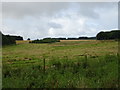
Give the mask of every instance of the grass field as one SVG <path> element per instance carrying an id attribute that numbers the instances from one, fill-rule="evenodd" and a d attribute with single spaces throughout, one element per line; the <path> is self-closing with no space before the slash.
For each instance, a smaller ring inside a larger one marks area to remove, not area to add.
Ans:
<path id="1" fill-rule="evenodd" d="M 2 72 L 3 82 L 3 88 L 116 88 L 119 86 L 118 83 L 118 42 L 116 41 L 98 41 L 94 40 L 88 41 L 81 40 L 83 41 L 71 41 L 67 40 L 69 41 L 63 41 L 55 43 L 49 44 L 35 44 L 31 43 L 31 44 L 27 43 L 24 41 L 26 43 L 24 43 L 17 41 L 18 45 L 5 46 L 3 47 L 2 52 L 3 74 Z"/>

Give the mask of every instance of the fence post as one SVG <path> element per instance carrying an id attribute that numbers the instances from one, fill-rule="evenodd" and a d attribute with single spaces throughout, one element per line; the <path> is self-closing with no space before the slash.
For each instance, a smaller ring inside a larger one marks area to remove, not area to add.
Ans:
<path id="1" fill-rule="evenodd" d="M 88 66 L 87 61 L 87 55 L 86 53 L 85 58 L 84 68 L 87 68 L 87 64 Z"/>
<path id="2" fill-rule="evenodd" d="M 43 59 L 43 66 L 44 64 L 43 69 L 44 74 L 45 72 L 45 56 Z"/>

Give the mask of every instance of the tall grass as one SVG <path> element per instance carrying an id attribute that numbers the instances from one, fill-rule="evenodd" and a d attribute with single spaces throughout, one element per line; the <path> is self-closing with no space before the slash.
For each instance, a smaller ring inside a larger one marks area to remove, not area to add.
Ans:
<path id="1" fill-rule="evenodd" d="M 40 64 L 22 67 L 17 67 L 17 68 L 6 65 L 3 65 L 3 88 L 117 88 L 118 86 L 118 56 L 116 55 L 107 55 L 99 57 L 92 57 L 88 56 L 84 55 L 86 56 L 75 56 L 77 57 L 73 60 L 66 56 L 62 58 L 56 57 L 51 57 L 51 60 L 46 61 L 45 63 L 45 67 L 44 66 L 44 62 L 41 62 Z M 44 70 L 45 69 L 45 72 Z"/>
<path id="2" fill-rule="evenodd" d="M 120 60 L 119 54 L 115 54 L 118 52 L 118 43 L 115 41 L 76 41 L 78 42 L 72 41 L 67 42 L 63 42 L 48 44 L 20 44 L 8 46 L 3 47 L 2 57 L 3 59 L 2 63 L 3 63 L 2 77 L 2 82 L 3 88 L 115 88 L 119 87 L 118 78 L 119 75 L 118 70 L 119 58 Z"/>

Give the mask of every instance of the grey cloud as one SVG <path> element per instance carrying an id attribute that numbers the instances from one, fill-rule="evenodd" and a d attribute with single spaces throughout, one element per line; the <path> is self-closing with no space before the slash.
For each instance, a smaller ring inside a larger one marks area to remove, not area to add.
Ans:
<path id="1" fill-rule="evenodd" d="M 48 25 L 53 28 L 62 28 L 62 26 L 63 25 L 59 24 L 53 22 L 49 22 Z"/>
<path id="2" fill-rule="evenodd" d="M 106 9 L 110 9 L 112 4 L 112 6 L 116 4 L 112 3 L 107 3 L 109 2 L 105 3 L 106 2 L 101 3 L 95 2 L 97 3 L 90 2 L 86 3 L 84 2 L 72 3 L 68 2 L 70 3 L 66 2 L 58 2 L 60 3 L 56 2 L 4 2 L 3 4 L 2 2 L 3 16 L 7 17 L 20 18 L 26 16 L 35 16 L 46 15 L 51 17 L 51 16 L 55 15 L 55 14 L 60 12 L 60 11 L 68 9 L 72 7 L 73 8 L 78 10 L 79 14 L 87 17 L 91 17 L 95 18 L 99 17 L 99 14 L 95 12 L 95 9 L 102 9 L 100 8 Z"/>
<path id="3" fill-rule="evenodd" d="M 55 13 L 62 9 L 68 8 L 68 5 L 70 4 L 66 3 L 68 4 L 64 3 L 54 3 L 50 2 L 52 3 L 40 2 L 4 2 L 2 5 L 3 16 L 16 18 L 20 18 L 26 16 L 35 16 L 46 15 L 51 16 Z"/>
<path id="4" fill-rule="evenodd" d="M 46 3 L 40 2 L 10 2 L 4 2 L 2 6 L 3 12 L 2 10 L 3 18 L 3 24 L 9 29 L 3 30 L 3 33 L 15 34 L 22 35 L 26 39 L 29 37 L 33 39 L 46 37 L 49 36 L 63 36 L 67 37 L 72 36 L 79 36 L 83 35 L 94 36 L 101 30 L 108 29 L 112 29 L 117 27 L 117 18 L 118 20 L 117 13 L 117 3 L 110 3 L 106 2 L 100 3 L 87 2 L 87 3 L 82 2 L 76 3 L 68 3 L 64 2 L 62 3 L 44 2 Z M 81 23 L 78 22 L 78 19 L 81 20 Z M 55 22 L 52 21 L 54 20 Z M 82 21 L 83 19 L 83 23 Z"/>

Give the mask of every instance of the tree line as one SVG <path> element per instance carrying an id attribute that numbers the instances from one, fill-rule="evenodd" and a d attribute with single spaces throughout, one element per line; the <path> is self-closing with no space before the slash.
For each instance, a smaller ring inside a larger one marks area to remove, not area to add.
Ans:
<path id="1" fill-rule="evenodd" d="M 104 32 L 100 32 L 95 36 L 97 37 L 85 37 L 71 38 L 45 38 L 41 40 L 37 39 L 37 40 L 30 41 L 30 43 L 47 43 L 60 42 L 60 40 L 97 40 L 95 39 L 100 40 L 111 40 L 115 39 L 113 40 L 120 39 L 120 30 L 111 30 L 113 31 Z"/>
<path id="2" fill-rule="evenodd" d="M 0 32 L 0 36 L 2 37 L 2 45 L 5 45 L 16 44 L 16 40 L 23 40 L 23 37 L 19 36 L 6 35 L 5 35 Z"/>
<path id="3" fill-rule="evenodd" d="M 90 39 L 104 40 L 111 40 L 115 39 L 113 40 L 120 39 L 120 30 L 113 30 L 111 31 L 103 32 L 103 31 L 98 33 L 96 36 L 97 37 L 85 37 L 71 38 L 45 38 L 41 40 L 37 39 L 37 40 L 30 41 L 31 44 L 32 43 L 49 43 L 60 42 L 60 40 L 87 40 L 85 39 L 90 40 L 88 39 L 92 40 Z M 2 45 L 5 45 L 16 44 L 16 40 L 23 40 L 23 37 L 19 36 L 5 35 L 0 32 L 0 36 L 2 36 Z M 28 39 L 30 40 L 30 38 Z"/>
<path id="4" fill-rule="evenodd" d="M 39 40 L 39 39 L 28 42 L 31 43 L 49 43 L 60 42 L 60 40 L 75 40 L 88 39 L 96 39 L 96 37 L 80 37 L 78 38 L 46 38 Z"/>
<path id="5" fill-rule="evenodd" d="M 30 43 L 49 43 L 60 42 L 60 40 L 56 38 L 45 38 L 41 40 L 39 40 L 39 39 L 28 42 Z"/>
<path id="6" fill-rule="evenodd" d="M 103 32 L 103 31 L 98 33 L 96 37 L 98 41 L 99 40 L 107 40 L 120 39 L 120 30 L 115 30 L 111 31 Z"/>

